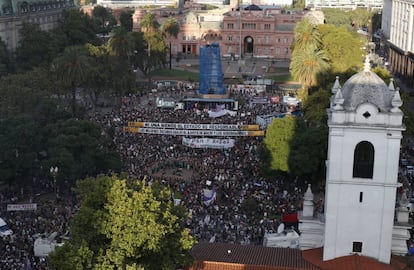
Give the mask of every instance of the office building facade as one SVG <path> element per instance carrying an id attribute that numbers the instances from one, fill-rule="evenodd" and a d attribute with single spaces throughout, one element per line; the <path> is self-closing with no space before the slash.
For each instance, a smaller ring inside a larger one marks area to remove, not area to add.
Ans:
<path id="1" fill-rule="evenodd" d="M 389 69 L 409 87 L 414 87 L 414 54 L 413 56 L 414 48 L 414 0 L 384 0 L 384 8 L 382 18 L 382 27 L 383 41 L 386 47 L 388 56 Z"/>
<path id="2" fill-rule="evenodd" d="M 62 16 L 62 11 L 69 8 L 74 8 L 75 4 L 73 0 L 54 0 L 46 2 L 42 1 L 29 1 L 0 0 L 0 38 L 11 52 L 17 48 L 20 38 L 20 29 L 22 28 L 23 22 L 34 23 L 39 24 L 40 28 L 45 31 L 51 30 L 57 26 L 59 20 Z"/>

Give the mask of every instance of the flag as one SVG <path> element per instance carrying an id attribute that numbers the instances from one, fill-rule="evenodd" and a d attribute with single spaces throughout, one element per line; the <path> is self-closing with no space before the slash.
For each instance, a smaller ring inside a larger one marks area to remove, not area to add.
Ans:
<path id="1" fill-rule="evenodd" d="M 212 204 L 214 201 L 216 197 L 216 192 L 215 190 L 203 189 L 203 201 L 204 205 L 208 206 Z"/>

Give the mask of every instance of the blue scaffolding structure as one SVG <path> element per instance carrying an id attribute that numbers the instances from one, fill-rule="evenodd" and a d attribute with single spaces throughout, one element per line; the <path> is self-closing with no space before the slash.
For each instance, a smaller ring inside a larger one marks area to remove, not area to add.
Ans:
<path id="1" fill-rule="evenodd" d="M 204 94 L 209 96 L 214 95 L 226 96 L 226 88 L 223 82 L 223 76 L 221 60 L 221 56 L 219 44 L 214 43 L 200 48 L 200 77 L 199 94 L 203 96 Z"/>

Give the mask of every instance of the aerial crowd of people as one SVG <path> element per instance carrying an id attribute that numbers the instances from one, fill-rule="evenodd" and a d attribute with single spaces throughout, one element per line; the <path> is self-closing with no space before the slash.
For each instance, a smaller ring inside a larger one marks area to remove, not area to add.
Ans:
<path id="1" fill-rule="evenodd" d="M 143 95 L 131 95 L 124 98 L 120 109 L 97 110 L 90 114 L 90 119 L 102 125 L 104 129 L 112 127 L 115 131 L 114 142 L 118 148 L 124 168 L 130 179 L 145 179 L 149 184 L 156 181 L 170 187 L 175 203 L 184 205 L 189 212 L 184 224 L 198 242 L 219 242 L 262 245 L 264 234 L 277 231 L 283 213 L 289 213 L 301 208 L 303 195 L 308 184 L 307 179 L 289 179 L 281 177 L 268 178 L 263 175 L 262 170 L 264 165 L 260 155 L 264 137 L 247 136 L 243 137 L 234 137 L 234 146 L 227 148 L 200 148 L 184 145 L 182 136 L 137 133 L 125 132 L 123 128 L 131 122 L 181 123 L 251 125 L 256 124 L 256 116 L 276 114 L 287 110 L 281 103 L 249 103 L 255 94 L 250 91 L 233 91 L 233 95 L 240 101 L 238 113 L 214 118 L 209 117 L 207 106 L 200 106 L 187 110 L 180 110 L 158 108 L 155 104 L 156 97 L 167 97 L 178 101 L 192 93 L 194 88 L 184 84 L 180 84 L 174 88 L 170 87 Z M 63 234 L 68 231 L 68 221 L 79 207 L 75 199 L 68 195 L 62 197 L 59 204 L 54 203 L 54 198 L 47 197 L 39 203 L 36 211 L 12 212 L 6 210 L 6 205 L 15 201 L 27 201 L 27 194 L 34 194 L 33 189 L 0 193 L 0 217 L 4 217 L 14 231 L 13 235 L 0 239 L 0 269 L 47 269 L 45 260 L 33 257 L 33 244 L 36 237 L 56 232 Z M 33 185 L 40 189 L 53 190 L 49 181 L 34 180 Z M 322 192 L 321 187 L 311 187 L 315 193 Z M 316 211 L 323 212 L 323 205 L 316 205 Z"/>

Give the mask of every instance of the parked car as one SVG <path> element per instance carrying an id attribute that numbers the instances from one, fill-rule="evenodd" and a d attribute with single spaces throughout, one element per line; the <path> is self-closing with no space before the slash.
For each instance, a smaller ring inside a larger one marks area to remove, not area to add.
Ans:
<path id="1" fill-rule="evenodd" d="M 0 219 L 0 236 L 3 237 L 8 236 L 13 234 L 13 232 L 9 227 L 5 221 L 1 218 Z"/>

